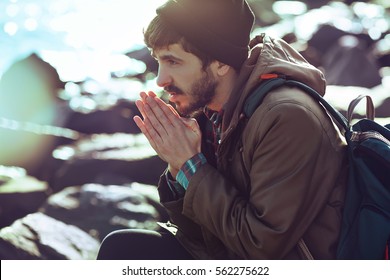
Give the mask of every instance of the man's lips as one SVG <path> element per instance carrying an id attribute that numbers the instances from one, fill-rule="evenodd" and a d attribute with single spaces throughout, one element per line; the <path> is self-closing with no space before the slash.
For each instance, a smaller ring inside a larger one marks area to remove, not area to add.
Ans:
<path id="1" fill-rule="evenodd" d="M 183 95 L 181 92 L 171 91 L 166 91 L 169 95 L 170 97 L 174 96 L 178 96 Z"/>
<path id="2" fill-rule="evenodd" d="M 178 95 L 177 94 L 173 92 L 174 93 L 169 93 L 169 100 L 172 102 L 174 102 L 174 99 L 175 101 Z"/>
<path id="3" fill-rule="evenodd" d="M 175 103 L 179 100 L 177 99 L 182 95 L 177 93 L 178 92 L 168 92 L 169 96 L 169 101 Z"/>

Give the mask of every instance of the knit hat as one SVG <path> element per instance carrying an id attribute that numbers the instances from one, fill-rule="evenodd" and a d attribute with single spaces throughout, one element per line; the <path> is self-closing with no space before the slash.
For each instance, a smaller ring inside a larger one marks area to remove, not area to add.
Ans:
<path id="1" fill-rule="evenodd" d="M 219 61 L 239 69 L 248 56 L 250 36 L 251 29 L 253 25 L 254 19 L 253 13 L 245 0 L 168 0 L 166 3 L 157 9 L 157 14 L 167 23 L 180 34 L 189 42 L 202 51 L 213 58 Z"/>

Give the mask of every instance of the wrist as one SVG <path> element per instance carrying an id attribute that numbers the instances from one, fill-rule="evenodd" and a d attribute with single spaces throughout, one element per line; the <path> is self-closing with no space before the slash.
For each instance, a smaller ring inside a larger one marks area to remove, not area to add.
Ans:
<path id="1" fill-rule="evenodd" d="M 184 187 L 184 189 L 187 189 L 190 180 L 194 175 L 201 167 L 203 165 L 207 163 L 207 161 L 205 157 L 202 153 L 198 153 L 191 158 L 180 168 L 176 177 L 176 181 Z"/>
<path id="2" fill-rule="evenodd" d="M 175 178 L 176 178 L 177 175 L 179 171 L 179 169 L 172 167 L 173 166 L 169 164 L 168 166 L 168 170 L 172 177 Z"/>

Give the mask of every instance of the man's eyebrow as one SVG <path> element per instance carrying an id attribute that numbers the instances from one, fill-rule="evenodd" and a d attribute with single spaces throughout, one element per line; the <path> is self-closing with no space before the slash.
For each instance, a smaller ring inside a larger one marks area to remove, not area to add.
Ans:
<path id="1" fill-rule="evenodd" d="M 167 61 L 168 60 L 172 60 L 179 61 L 179 62 L 183 60 L 175 56 L 170 54 L 165 54 L 167 55 L 162 55 L 158 57 L 155 56 L 156 59 L 161 60 Z"/>

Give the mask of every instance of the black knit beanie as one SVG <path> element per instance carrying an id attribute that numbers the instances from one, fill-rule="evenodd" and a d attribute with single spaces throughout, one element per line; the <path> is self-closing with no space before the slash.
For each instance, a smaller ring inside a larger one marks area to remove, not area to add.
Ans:
<path id="1" fill-rule="evenodd" d="M 189 42 L 202 51 L 217 60 L 233 67 L 239 69 L 248 56 L 250 35 L 254 20 L 253 13 L 245 0 L 169 0 L 166 3 L 157 9 L 157 14 Z"/>

